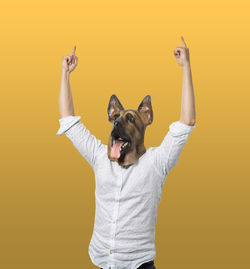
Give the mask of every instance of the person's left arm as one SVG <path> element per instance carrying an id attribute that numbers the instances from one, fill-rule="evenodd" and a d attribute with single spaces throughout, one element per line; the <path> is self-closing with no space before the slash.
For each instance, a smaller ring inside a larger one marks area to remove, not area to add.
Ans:
<path id="1" fill-rule="evenodd" d="M 166 177 L 172 168 L 176 165 L 182 151 L 182 150 L 190 135 L 190 134 L 195 127 L 196 118 L 195 111 L 195 104 L 193 86 L 192 82 L 191 69 L 189 55 L 189 50 L 186 45 L 182 37 L 183 47 L 177 47 L 174 51 L 178 64 L 182 67 L 183 75 L 182 99 L 181 104 L 181 110 L 180 117 L 179 121 L 175 121 L 169 126 L 169 130 L 167 134 L 164 138 L 160 146 L 156 147 L 154 154 L 154 164 L 156 169 L 162 176 Z"/>
<path id="2" fill-rule="evenodd" d="M 194 125 L 196 120 L 195 105 L 195 100 L 193 86 L 191 70 L 189 51 L 184 41 L 183 37 L 181 37 L 183 47 L 177 47 L 174 52 L 174 54 L 176 57 L 178 64 L 182 67 L 183 77 L 182 97 L 181 104 L 181 112 L 180 119 L 179 121 L 185 124 L 190 125 Z"/>

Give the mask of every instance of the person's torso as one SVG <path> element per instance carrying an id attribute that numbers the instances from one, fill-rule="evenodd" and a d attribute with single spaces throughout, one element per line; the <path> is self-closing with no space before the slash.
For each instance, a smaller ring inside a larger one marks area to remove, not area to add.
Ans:
<path id="1" fill-rule="evenodd" d="M 129 261 L 138 259 L 147 253 L 152 256 L 155 250 L 155 227 L 157 216 L 157 208 L 161 198 L 162 186 L 163 180 L 156 171 L 153 165 L 152 152 L 155 148 L 150 148 L 140 157 L 136 163 L 127 168 L 123 168 L 116 162 L 109 160 L 107 153 L 107 146 L 103 146 L 102 150 L 97 157 L 94 171 L 95 175 L 95 219 L 93 235 L 91 241 L 92 248 L 96 250 L 96 255 L 105 255 L 110 256 L 111 251 L 116 261 L 125 259 Z"/>

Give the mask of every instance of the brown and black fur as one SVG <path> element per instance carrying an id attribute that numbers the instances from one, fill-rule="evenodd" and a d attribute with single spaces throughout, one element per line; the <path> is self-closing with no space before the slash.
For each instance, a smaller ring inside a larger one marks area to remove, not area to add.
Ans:
<path id="1" fill-rule="evenodd" d="M 135 163 L 146 151 L 144 144 L 144 138 L 146 126 L 150 125 L 153 121 L 153 113 L 151 101 L 151 98 L 148 94 L 139 105 L 137 110 L 129 109 L 124 109 L 117 97 L 113 94 L 110 99 L 107 112 L 108 112 L 108 119 L 113 125 L 110 136 L 108 142 L 108 158 L 113 161 L 117 161 L 120 166 L 127 168 L 131 165 Z M 120 158 L 118 159 L 111 158 L 110 154 L 113 138 L 118 136 L 122 138 L 129 142 L 129 146 L 127 150 L 121 154 Z"/>

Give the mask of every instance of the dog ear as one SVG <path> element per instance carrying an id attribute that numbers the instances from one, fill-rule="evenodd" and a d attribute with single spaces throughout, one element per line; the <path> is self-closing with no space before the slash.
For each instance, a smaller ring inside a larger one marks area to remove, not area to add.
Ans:
<path id="1" fill-rule="evenodd" d="M 151 96 L 149 95 L 147 95 L 143 100 L 137 109 L 141 116 L 143 120 L 145 126 L 150 125 L 153 121 L 153 113 L 151 101 Z"/>
<path id="2" fill-rule="evenodd" d="M 111 122 L 113 120 L 113 116 L 117 113 L 122 110 L 124 110 L 124 109 L 120 102 L 115 94 L 113 94 L 110 99 L 107 111 L 108 113 L 108 120 Z"/>

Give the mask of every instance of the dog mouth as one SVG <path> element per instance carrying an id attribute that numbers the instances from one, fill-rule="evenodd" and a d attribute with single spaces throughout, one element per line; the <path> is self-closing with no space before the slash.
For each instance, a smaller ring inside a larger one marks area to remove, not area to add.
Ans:
<path id="1" fill-rule="evenodd" d="M 110 154 L 112 158 L 119 159 L 121 155 L 126 154 L 128 151 L 131 145 L 131 141 L 127 138 L 123 137 L 120 136 L 115 134 L 116 135 L 112 135 L 112 141 L 111 150 Z"/>

